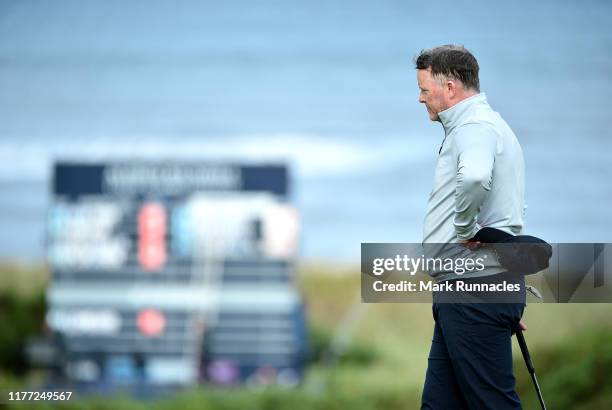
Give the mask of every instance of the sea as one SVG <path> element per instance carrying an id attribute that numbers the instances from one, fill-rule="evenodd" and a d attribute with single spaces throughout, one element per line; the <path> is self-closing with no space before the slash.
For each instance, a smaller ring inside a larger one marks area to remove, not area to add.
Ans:
<path id="1" fill-rule="evenodd" d="M 440 0 L 433 2 L 389 0 L 178 1 L 142 0 L 68 1 L 3 0 L 0 4 L 0 259 L 43 262 L 46 213 L 51 198 L 50 181 L 52 166 L 56 160 L 189 159 L 287 163 L 291 170 L 291 198 L 301 213 L 301 256 L 304 261 L 358 263 L 361 242 L 419 242 L 438 149 L 444 135 L 440 123 L 429 122 L 425 108 L 419 104 L 413 59 L 422 49 L 449 43 L 465 45 L 479 59 L 481 86 L 493 108 L 503 116 L 517 134 L 525 153 L 527 184 L 527 232 L 553 242 L 612 242 L 612 80 L 612 1 L 515 1 L 509 2 Z"/>

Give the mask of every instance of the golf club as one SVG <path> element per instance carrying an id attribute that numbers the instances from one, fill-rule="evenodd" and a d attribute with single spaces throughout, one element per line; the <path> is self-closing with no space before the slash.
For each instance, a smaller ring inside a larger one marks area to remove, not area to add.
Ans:
<path id="1" fill-rule="evenodd" d="M 516 336 L 524 359 L 528 370 L 530 374 L 542 409 L 546 410 L 546 407 L 541 390 L 536 377 L 535 372 L 530 356 L 525 339 L 523 333 L 521 329 L 516 329 Z"/>

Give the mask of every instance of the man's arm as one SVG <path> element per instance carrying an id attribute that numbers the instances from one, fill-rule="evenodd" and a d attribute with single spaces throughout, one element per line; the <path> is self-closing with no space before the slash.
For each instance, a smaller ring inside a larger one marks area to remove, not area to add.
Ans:
<path id="1" fill-rule="evenodd" d="M 454 224 L 458 241 L 465 241 L 473 237 L 477 232 L 476 222 L 480 208 L 491 188 L 493 169 L 497 144 L 497 138 L 495 133 L 489 126 L 481 124 L 465 124 L 458 129 L 454 139 L 454 145 L 457 161 L 457 168 L 455 198 L 455 211 Z"/>

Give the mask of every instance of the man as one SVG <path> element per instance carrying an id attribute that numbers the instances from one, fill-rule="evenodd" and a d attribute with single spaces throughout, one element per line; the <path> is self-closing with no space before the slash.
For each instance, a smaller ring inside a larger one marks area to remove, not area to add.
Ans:
<path id="1" fill-rule="evenodd" d="M 420 52 L 415 61 L 420 92 L 419 102 L 425 105 L 430 119 L 441 123 L 445 133 L 438 156 L 433 189 L 430 195 L 424 227 L 424 244 L 450 244 L 476 256 L 481 255 L 487 261 L 485 269 L 466 273 L 460 277 L 466 283 L 498 283 L 502 280 L 521 285 L 518 300 L 511 303 L 471 303 L 485 301 L 472 294 L 451 301 L 468 303 L 446 303 L 434 292 L 433 312 L 435 325 L 422 399 L 422 409 L 521 409 L 521 402 L 515 391 L 515 380 L 512 369 L 511 335 L 520 323 L 524 308 L 524 279 L 506 273 L 490 250 L 470 241 L 482 226 L 493 227 L 514 235 L 521 233 L 524 223 L 524 162 L 521 148 L 513 132 L 500 115 L 491 109 L 484 93 L 480 92 L 478 63 L 475 57 L 463 46 L 445 45 Z M 432 274 L 438 282 L 459 280 L 454 272 L 439 271 Z"/>

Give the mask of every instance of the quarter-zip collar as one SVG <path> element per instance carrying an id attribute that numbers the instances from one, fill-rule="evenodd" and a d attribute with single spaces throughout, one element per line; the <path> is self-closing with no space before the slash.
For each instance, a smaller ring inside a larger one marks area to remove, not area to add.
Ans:
<path id="1" fill-rule="evenodd" d="M 488 105 L 485 93 L 478 93 L 463 100 L 451 107 L 443 111 L 438 114 L 441 123 L 445 131 L 445 135 L 447 135 L 453 131 L 453 129 L 462 124 L 466 121 L 473 109 L 479 106 L 488 106 Z"/>

